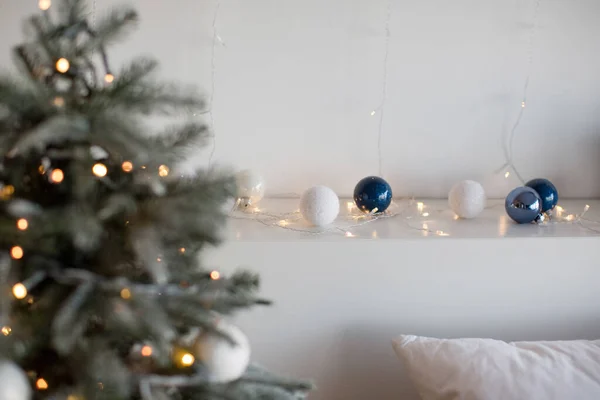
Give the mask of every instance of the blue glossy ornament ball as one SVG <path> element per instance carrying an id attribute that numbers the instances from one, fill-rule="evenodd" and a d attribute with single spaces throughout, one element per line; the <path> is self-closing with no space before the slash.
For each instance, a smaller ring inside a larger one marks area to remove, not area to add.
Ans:
<path id="1" fill-rule="evenodd" d="M 390 185 L 382 178 L 374 176 L 369 176 L 359 181 L 354 190 L 354 200 L 357 207 L 364 212 L 383 212 L 388 208 L 392 200 L 392 190 Z"/>
<path id="2" fill-rule="evenodd" d="M 542 200 L 536 191 L 529 187 L 518 187 L 511 191 L 506 198 L 505 203 L 505 208 L 508 215 L 516 222 L 520 224 L 529 223 L 541 219 L 542 209 Z"/>
<path id="3" fill-rule="evenodd" d="M 535 190 L 539 195 L 542 201 L 542 211 L 544 212 L 552 210 L 557 205 L 558 201 L 558 192 L 555 186 L 549 180 L 541 178 L 537 178 L 539 179 L 534 179 L 526 183 L 526 186 L 531 188 Z"/>

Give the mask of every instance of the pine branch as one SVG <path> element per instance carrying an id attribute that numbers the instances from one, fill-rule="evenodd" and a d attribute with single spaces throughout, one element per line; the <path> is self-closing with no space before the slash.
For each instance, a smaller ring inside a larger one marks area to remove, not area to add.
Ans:
<path id="1" fill-rule="evenodd" d="M 134 9 L 126 7 L 120 7 L 112 10 L 105 16 L 97 21 L 96 25 L 93 30 L 93 36 L 77 48 L 77 54 L 83 55 L 102 50 L 106 46 L 121 40 L 129 34 L 135 27 L 138 21 L 138 16 Z"/>
<path id="2" fill-rule="evenodd" d="M 88 122 L 83 116 L 72 116 L 60 114 L 49 118 L 31 130 L 21 135 L 16 142 L 10 152 L 10 156 L 24 155 L 36 150 L 41 151 L 53 144 L 61 143 L 68 141 L 80 142 L 88 139 L 90 134 L 90 127 Z"/>
<path id="3" fill-rule="evenodd" d="M 86 19 L 88 13 L 85 0 L 62 0 L 59 4 L 58 11 L 63 24 L 69 26 L 73 25 L 81 21 Z"/>

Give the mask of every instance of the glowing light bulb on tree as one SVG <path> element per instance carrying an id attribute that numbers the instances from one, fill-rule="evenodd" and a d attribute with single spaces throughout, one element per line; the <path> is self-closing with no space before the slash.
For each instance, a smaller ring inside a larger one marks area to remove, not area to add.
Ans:
<path id="1" fill-rule="evenodd" d="M 121 166 L 123 171 L 126 172 L 131 172 L 133 169 L 133 164 L 129 161 L 124 161 Z"/>
<path id="2" fill-rule="evenodd" d="M 20 300 L 25 298 L 27 296 L 28 292 L 26 287 L 22 283 L 18 283 L 13 286 L 12 291 L 15 298 Z"/>
<path id="3" fill-rule="evenodd" d="M 17 221 L 17 227 L 18 229 L 23 231 L 27 229 L 28 227 L 28 221 L 24 218 L 22 218 Z"/>
<path id="4" fill-rule="evenodd" d="M 57 169 L 52 170 L 51 174 L 50 175 L 50 180 L 51 182 L 56 184 L 61 183 L 64 179 L 64 174 L 62 170 L 57 168 Z"/>
<path id="5" fill-rule="evenodd" d="M 57 71 L 61 73 L 66 73 L 70 68 L 70 62 L 65 58 L 61 58 L 59 59 L 58 59 L 55 66 Z"/>
<path id="6" fill-rule="evenodd" d="M 19 246 L 13 246 L 11 249 L 11 257 L 16 260 L 20 259 L 23 257 L 24 253 L 23 249 Z"/>
<path id="7" fill-rule="evenodd" d="M 107 166 L 101 163 L 97 163 L 92 167 L 92 171 L 95 176 L 100 177 L 105 177 L 107 174 L 108 171 Z"/>
<path id="8" fill-rule="evenodd" d="M 39 0 L 38 4 L 39 8 L 43 11 L 47 11 L 51 6 L 51 0 Z"/>

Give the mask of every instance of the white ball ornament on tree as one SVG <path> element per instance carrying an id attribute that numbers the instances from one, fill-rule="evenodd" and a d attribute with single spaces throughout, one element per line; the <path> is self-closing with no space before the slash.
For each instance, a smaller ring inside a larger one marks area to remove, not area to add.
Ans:
<path id="1" fill-rule="evenodd" d="M 255 206 L 264 196 L 265 190 L 265 186 L 263 178 L 261 176 L 250 170 L 243 170 L 236 174 L 237 196 L 240 206 L 243 207 Z"/>
<path id="2" fill-rule="evenodd" d="M 231 341 L 221 336 L 208 332 L 199 335 L 194 344 L 194 352 L 197 357 L 206 367 L 210 374 L 211 379 L 215 382 L 228 382 L 233 381 L 241 377 L 245 372 L 250 361 L 250 345 L 246 336 L 240 329 L 233 325 L 224 321 L 220 321 L 216 328 L 230 339 Z"/>
<path id="3" fill-rule="evenodd" d="M 310 223 L 316 226 L 324 226 L 333 222 L 339 214 L 340 206 L 339 198 L 333 190 L 325 186 L 315 186 L 305 191 L 300 200 L 300 211 L 303 217 Z"/>
<path id="4" fill-rule="evenodd" d="M 5 360 L 0 360 L 0 400 L 27 400 L 31 399 L 32 393 L 31 387 L 27 377 L 23 370 L 13 362 Z"/>
<path id="5" fill-rule="evenodd" d="M 449 193 L 448 200 L 450 208 L 454 211 L 455 214 L 461 218 L 469 219 L 477 216 L 484 210 L 486 203 L 486 195 L 483 186 L 478 182 L 470 180 L 466 180 L 458 183 L 453 186 Z"/>

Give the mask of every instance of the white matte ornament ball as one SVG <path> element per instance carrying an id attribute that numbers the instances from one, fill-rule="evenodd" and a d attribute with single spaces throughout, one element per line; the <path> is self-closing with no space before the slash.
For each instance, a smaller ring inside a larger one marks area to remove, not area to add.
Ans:
<path id="1" fill-rule="evenodd" d="M 27 400 L 31 399 L 32 392 L 30 384 L 26 375 L 22 369 L 13 362 L 5 360 L 0 360 L 0 400 Z"/>
<path id="2" fill-rule="evenodd" d="M 458 183 L 453 186 L 449 193 L 448 200 L 450 208 L 461 218 L 469 219 L 477 216 L 484 210 L 486 203 L 486 195 L 483 186 L 478 182 L 470 180 L 466 180 Z"/>
<path id="3" fill-rule="evenodd" d="M 250 361 L 250 347 L 249 342 L 245 334 L 237 327 L 227 322 L 221 321 L 216 328 L 233 340 L 233 343 L 224 338 L 212 333 L 204 333 L 199 336 L 194 345 L 194 351 L 198 359 L 205 365 L 209 372 L 212 380 L 215 382 L 229 382 L 240 378 L 245 372 Z"/>
<path id="4" fill-rule="evenodd" d="M 236 175 L 237 193 L 237 197 L 240 201 L 240 206 L 243 207 L 254 206 L 264 197 L 265 189 L 264 179 L 259 175 L 249 170 L 245 170 L 240 172 Z"/>
<path id="5" fill-rule="evenodd" d="M 315 186 L 305 191 L 302 196 L 300 202 L 300 211 L 303 217 L 310 223 L 319 227 L 327 225 L 331 223 L 337 218 L 340 208 L 339 198 L 333 190 L 325 186 Z"/>

